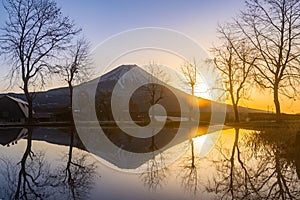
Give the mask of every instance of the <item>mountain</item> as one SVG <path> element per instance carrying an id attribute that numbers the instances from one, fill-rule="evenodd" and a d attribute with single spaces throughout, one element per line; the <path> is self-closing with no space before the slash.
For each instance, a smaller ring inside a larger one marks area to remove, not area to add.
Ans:
<path id="1" fill-rule="evenodd" d="M 197 99 L 198 104 L 200 107 L 200 112 L 205 113 L 211 113 L 211 101 L 200 97 L 194 97 L 178 89 L 172 87 L 164 83 L 155 77 L 152 76 L 137 65 L 122 65 L 108 72 L 100 77 L 97 89 L 96 100 L 96 106 L 100 111 L 107 112 L 107 107 L 110 103 L 111 93 L 121 77 L 128 72 L 134 69 L 135 71 L 135 75 L 123 80 L 124 84 L 126 81 L 128 85 L 134 85 L 143 83 L 149 77 L 155 84 L 150 84 L 138 88 L 136 92 L 134 92 L 131 98 L 129 107 L 132 109 L 133 113 L 138 112 L 145 116 L 143 117 L 148 117 L 148 108 L 152 105 L 151 101 L 156 101 L 161 95 L 164 97 L 159 100 L 160 104 L 164 105 L 171 115 L 176 116 L 180 113 L 180 108 L 176 99 L 177 97 L 183 101 L 187 101 L 190 99 Z M 44 92 L 36 92 L 35 98 L 33 103 L 34 109 L 37 113 L 63 113 L 69 111 L 70 98 L 69 97 L 69 91 L 67 87 L 48 90 Z M 240 113 L 259 112 L 266 112 L 264 111 L 240 107 L 239 109 Z M 0 94 L 0 97 L 4 95 L 8 95 L 26 100 L 24 94 L 9 93 L 7 94 Z M 125 89 L 118 92 L 120 97 L 125 95 L 128 91 Z M 227 105 L 227 113 L 232 113 L 233 110 L 231 105 Z M 208 115 L 205 117 L 201 115 L 209 121 L 210 116 Z M 132 115 L 133 118 L 137 117 L 138 113 Z M 107 121 L 112 116 L 107 116 L 108 119 L 102 119 Z M 164 85 L 164 87 L 157 87 L 157 85 Z M 154 97 L 151 93 L 155 93 Z M 88 85 L 89 83 L 83 83 Z M 121 81 L 119 84 L 123 84 Z M 187 116 L 186 112 L 184 115 Z"/>
<path id="2" fill-rule="evenodd" d="M 157 103 L 163 106 L 167 112 L 167 116 L 180 117 L 188 117 L 189 113 L 191 112 L 189 107 L 191 103 L 189 103 L 192 99 L 196 100 L 199 105 L 201 105 L 201 112 L 210 112 L 211 108 L 210 101 L 202 98 L 197 98 L 190 95 L 163 82 L 136 65 L 122 65 L 101 77 L 97 86 L 96 101 L 96 107 L 98 112 L 107 113 L 104 115 L 97 114 L 102 117 L 99 121 L 103 121 L 112 119 L 111 104 L 112 92 L 117 89 L 120 89 L 115 93 L 117 96 L 115 106 L 117 106 L 119 111 L 118 115 L 121 115 L 122 109 L 126 109 L 127 105 L 124 102 L 129 92 L 134 89 L 134 92 L 130 95 L 129 106 L 129 111 L 132 117 L 135 121 L 139 118 L 144 120 L 150 117 L 148 113 L 151 106 Z"/>

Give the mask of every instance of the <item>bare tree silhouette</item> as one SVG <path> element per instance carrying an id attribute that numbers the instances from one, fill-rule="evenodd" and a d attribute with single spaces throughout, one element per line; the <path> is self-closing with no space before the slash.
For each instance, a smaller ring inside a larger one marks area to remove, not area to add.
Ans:
<path id="1" fill-rule="evenodd" d="M 169 83 L 169 78 L 167 73 L 162 69 L 164 68 L 155 62 L 154 61 L 150 62 L 149 63 L 149 64 L 143 67 L 146 69 L 149 74 L 146 74 L 147 77 L 145 77 L 150 83 L 146 85 L 144 85 L 144 89 L 147 94 L 148 94 L 149 98 L 147 97 L 146 101 L 152 106 L 160 102 L 164 97 L 164 86 L 161 85 L 161 82 L 165 83 Z M 155 110 L 152 110 L 151 120 L 155 120 Z"/>
<path id="2" fill-rule="evenodd" d="M 44 86 L 46 77 L 53 68 L 54 59 L 58 57 L 58 52 L 67 48 L 72 37 L 80 31 L 68 17 L 64 17 L 54 1 L 50 0 L 41 1 L 35 0 L 6 0 L 4 3 L 4 7 L 8 15 L 8 18 L 4 26 L 1 30 L 2 32 L 0 37 L 2 53 L 7 57 L 7 59 L 11 66 L 10 78 L 12 83 L 14 79 L 21 79 L 20 87 L 24 92 L 28 103 L 29 113 L 28 121 L 32 123 L 34 93 L 31 90 L 37 86 Z"/>
<path id="3" fill-rule="evenodd" d="M 224 84 L 226 90 L 229 94 L 231 102 L 232 103 L 235 116 L 235 121 L 239 122 L 239 117 L 238 106 L 241 99 L 246 98 L 249 93 L 250 86 L 248 83 L 250 79 L 251 74 L 254 68 L 254 64 L 256 59 L 253 49 L 250 48 L 246 41 L 240 38 L 233 33 L 232 29 L 229 25 L 227 26 L 219 26 L 218 32 L 223 43 L 221 46 L 212 48 L 212 52 L 215 56 L 214 61 L 215 65 L 222 75 Z"/>
<path id="4" fill-rule="evenodd" d="M 74 45 L 67 49 L 66 55 L 64 59 L 66 63 L 59 65 L 56 66 L 57 70 L 55 72 L 59 74 L 68 84 L 69 90 L 70 104 L 70 108 L 72 108 L 73 87 L 75 83 L 81 83 L 89 79 L 90 77 L 92 68 L 91 67 L 90 49 L 90 45 L 88 41 L 86 39 L 82 38 L 78 40 L 77 40 L 75 45 Z"/>
<path id="5" fill-rule="evenodd" d="M 195 58 L 194 57 L 193 62 L 190 62 L 186 60 L 184 62 L 181 66 L 181 71 L 183 75 L 184 80 L 183 81 L 185 84 L 191 88 L 191 95 L 194 96 L 195 94 L 195 87 L 197 83 L 198 72 L 197 71 L 197 63 Z M 193 106 L 190 106 L 189 120 L 193 119 L 192 118 L 192 112 Z"/>
<path id="6" fill-rule="evenodd" d="M 262 89 L 270 89 L 273 93 L 273 98 L 276 110 L 277 121 L 280 121 L 281 110 L 280 103 L 280 96 L 285 96 L 292 99 L 297 95 L 296 88 L 299 83 L 299 67 L 298 67 L 300 60 L 299 46 L 300 36 L 300 9 L 299 11 L 300 2 L 293 0 L 248 0 L 246 3 L 246 7 L 245 11 L 241 12 L 241 16 L 235 20 L 235 25 L 238 33 L 247 38 L 247 42 L 256 50 L 258 57 L 258 62 L 255 66 L 255 80 Z"/>
<path id="7" fill-rule="evenodd" d="M 194 58 L 192 63 L 186 60 L 184 62 L 181 67 L 181 71 L 183 75 L 185 80 L 184 81 L 191 89 L 191 93 L 194 97 L 195 91 L 195 86 L 197 83 L 197 64 L 195 58 Z"/>

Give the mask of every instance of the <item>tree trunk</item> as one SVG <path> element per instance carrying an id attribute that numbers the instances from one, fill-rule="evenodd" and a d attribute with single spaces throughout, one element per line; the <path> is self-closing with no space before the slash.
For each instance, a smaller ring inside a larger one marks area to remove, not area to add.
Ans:
<path id="1" fill-rule="evenodd" d="M 73 86 L 71 85 L 69 85 L 69 92 L 70 104 L 70 108 L 72 108 L 73 100 L 72 101 L 73 93 Z"/>
<path id="2" fill-rule="evenodd" d="M 235 117 L 235 122 L 239 122 L 239 115 L 238 108 L 237 104 L 233 104 L 234 113 Z"/>
<path id="3" fill-rule="evenodd" d="M 26 82 L 24 85 L 24 91 L 25 95 L 28 105 L 28 114 L 27 123 L 30 124 L 33 122 L 33 101 L 32 97 L 29 92 L 28 85 Z"/>
<path id="4" fill-rule="evenodd" d="M 238 105 L 239 99 L 237 94 L 236 100 L 234 97 L 233 86 L 231 85 L 233 85 L 231 81 L 230 88 L 229 92 L 230 94 L 231 100 L 233 108 L 234 114 L 235 122 L 239 122 L 239 118 Z M 237 93 L 239 92 L 238 90 Z"/>
<path id="5" fill-rule="evenodd" d="M 189 114 L 188 118 L 189 116 L 189 121 L 192 121 L 193 111 L 193 109 L 194 105 L 190 105 L 189 108 Z M 191 85 L 191 93 L 193 97 L 191 98 L 194 98 L 194 85 Z"/>
<path id="6" fill-rule="evenodd" d="M 71 114 L 70 112 L 71 122 L 73 126 L 74 124 L 73 109 L 72 110 L 73 106 L 73 86 L 71 82 L 68 82 L 69 87 L 69 91 L 70 105 L 70 110 Z"/>
<path id="7" fill-rule="evenodd" d="M 192 96 L 194 96 L 194 85 L 191 86 L 192 92 Z"/>
<path id="8" fill-rule="evenodd" d="M 194 168 L 195 168 L 195 160 L 194 147 L 194 142 L 191 138 L 191 152 L 192 156 L 191 154 L 192 158 L 191 156 L 192 160 L 191 167 Z"/>
<path id="9" fill-rule="evenodd" d="M 281 114 L 280 105 L 278 93 L 278 84 L 275 84 L 274 89 L 274 101 L 276 112 L 276 121 L 279 122 L 281 121 Z"/>
<path id="10" fill-rule="evenodd" d="M 32 98 L 28 98 L 30 99 L 27 99 L 28 103 L 28 124 L 31 124 L 33 121 L 33 105 Z"/>

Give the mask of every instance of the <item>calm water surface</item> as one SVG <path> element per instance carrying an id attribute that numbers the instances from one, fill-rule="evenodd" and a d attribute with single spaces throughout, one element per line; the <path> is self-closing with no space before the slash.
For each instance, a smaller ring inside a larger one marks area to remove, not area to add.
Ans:
<path id="1" fill-rule="evenodd" d="M 147 166 L 148 172 L 137 174 L 119 171 L 99 162 L 91 153 L 87 152 L 75 133 L 70 128 L 36 128 L 31 130 L 17 129 L 0 129 L 0 136 L 0 199 L 99 199 L 108 200 L 121 199 L 125 200 L 146 199 L 170 199 L 174 200 L 195 199 L 300 199 L 300 136 L 295 129 L 281 128 L 258 131 L 239 129 L 229 129 L 223 130 L 217 143 L 213 149 L 206 157 L 201 157 L 199 153 L 204 144 L 204 140 L 207 135 L 200 136 L 184 143 L 188 150 L 172 164 L 160 169 L 164 159 L 168 155 L 159 155 L 143 164 Z"/>

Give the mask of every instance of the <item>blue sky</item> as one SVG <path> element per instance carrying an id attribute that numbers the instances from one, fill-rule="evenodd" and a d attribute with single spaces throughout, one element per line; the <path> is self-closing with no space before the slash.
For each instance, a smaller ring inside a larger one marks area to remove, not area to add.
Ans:
<path id="1" fill-rule="evenodd" d="M 217 24 L 232 19 L 244 5 L 243 0 L 232 0 L 228 1 L 222 0 L 214 0 L 208 1 L 200 0 L 196 1 L 162 0 L 104 0 L 100 1 L 92 0 L 88 1 L 78 0 L 59 0 L 57 5 L 61 6 L 64 13 L 74 19 L 83 29 L 85 36 L 89 38 L 95 45 L 110 36 L 129 29 L 144 27 L 160 27 L 173 29 L 181 32 L 195 39 L 198 43 L 202 44 L 205 48 L 209 48 L 216 39 L 216 28 Z"/>
<path id="2" fill-rule="evenodd" d="M 145 27 L 158 27 L 172 29 L 184 33 L 193 39 L 207 50 L 214 44 L 218 43 L 216 32 L 217 24 L 229 21 L 243 8 L 244 4 L 243 0 L 215 0 L 207 1 L 201 0 L 195 1 L 163 0 L 91 0 L 87 1 L 79 0 L 57 0 L 58 6 L 62 8 L 63 14 L 71 17 L 78 26 L 82 27 L 84 36 L 90 41 L 93 47 L 100 43 L 111 36 L 130 29 Z M 1 63 L 0 72 L 1 81 L 8 71 L 8 67 L 5 66 L 5 63 Z M 3 25 L 6 18 L 6 14 L 1 4 L 0 11 L 0 25 Z M 0 92 L 4 92 L 4 87 L 0 85 Z"/>

